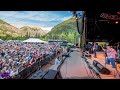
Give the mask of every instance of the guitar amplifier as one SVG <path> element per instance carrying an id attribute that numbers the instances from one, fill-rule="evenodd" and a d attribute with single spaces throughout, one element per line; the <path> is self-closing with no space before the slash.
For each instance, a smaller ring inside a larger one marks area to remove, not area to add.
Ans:
<path id="1" fill-rule="evenodd" d="M 42 78 L 44 79 L 57 79 L 58 71 L 50 69 L 47 74 Z"/>

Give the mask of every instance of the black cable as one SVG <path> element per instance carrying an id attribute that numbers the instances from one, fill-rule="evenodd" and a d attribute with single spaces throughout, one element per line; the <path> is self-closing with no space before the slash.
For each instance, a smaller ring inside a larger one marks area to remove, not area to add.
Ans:
<path id="1" fill-rule="evenodd" d="M 100 75 L 90 66 L 91 71 L 92 71 L 97 78 L 97 79 L 101 79 Z"/>
<path id="2" fill-rule="evenodd" d="M 66 62 L 66 68 L 65 77 L 66 79 L 67 71 L 67 60 Z"/>
<path id="3" fill-rule="evenodd" d="M 93 73 L 91 69 L 92 69 L 89 64 L 88 62 L 87 64 L 89 69 L 91 73 L 95 80 L 95 75 Z"/>
<path id="4" fill-rule="evenodd" d="M 92 74 L 93 75 L 93 77 L 96 75 L 99 79 L 101 79 L 100 75 L 90 66 L 90 63 L 86 59 L 84 59 L 87 64 L 87 65 L 90 70 L 90 71 Z M 94 72 L 95 75 L 93 75 L 93 73 L 92 72 Z M 93 71 L 91 72 L 91 71 Z"/>
<path id="5" fill-rule="evenodd" d="M 84 59 L 89 69 L 92 76 L 93 77 L 94 77 L 93 72 L 92 74 L 89 64 L 88 66 L 89 62 L 88 61 Z"/>
<path id="6" fill-rule="evenodd" d="M 83 63 L 88 76 L 90 76 L 88 72 L 84 62 Z M 90 70 L 90 72 L 91 72 L 91 71 Z"/>
<path id="7" fill-rule="evenodd" d="M 20 22 L 23 20 L 28 19 L 26 18 L 19 20 L 15 22 L 11 24 L 13 24 L 16 23 L 17 22 L 17 23 Z M 38 15 L 40 14 L 36 14 L 34 15 L 33 15 L 27 18 L 30 18 Z"/>
<path id="8" fill-rule="evenodd" d="M 18 12 L 14 14 L 3 19 L 1 20 L 6 20 L 6 19 L 16 15 L 18 14 Z"/>

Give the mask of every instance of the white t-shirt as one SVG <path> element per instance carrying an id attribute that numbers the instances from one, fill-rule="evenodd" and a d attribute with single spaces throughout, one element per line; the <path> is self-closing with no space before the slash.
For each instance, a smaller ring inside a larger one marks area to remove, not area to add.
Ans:
<path id="1" fill-rule="evenodd" d="M 12 71 L 10 72 L 10 76 L 13 76 L 17 74 L 17 70 L 16 72 Z"/>
<path id="2" fill-rule="evenodd" d="M 56 57 L 55 64 L 55 65 L 60 64 L 60 59 L 59 61 Z"/>
<path id="3" fill-rule="evenodd" d="M 11 77 L 15 75 L 15 72 L 11 71 L 10 74 Z"/>

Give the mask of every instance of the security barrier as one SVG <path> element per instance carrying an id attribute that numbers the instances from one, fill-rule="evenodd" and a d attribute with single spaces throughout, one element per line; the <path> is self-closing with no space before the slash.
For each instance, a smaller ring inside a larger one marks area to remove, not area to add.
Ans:
<path id="1" fill-rule="evenodd" d="M 28 77 L 36 71 L 40 69 L 41 69 L 41 67 L 47 64 L 52 60 L 59 54 L 64 50 L 60 49 L 59 48 L 59 53 L 53 52 L 53 54 L 46 57 L 42 60 L 38 59 L 37 62 L 36 62 L 32 65 L 31 66 L 21 70 L 18 70 L 18 74 L 13 78 L 10 77 L 9 79 L 24 79 Z M 22 67 L 21 66 L 21 68 L 22 68 Z"/>

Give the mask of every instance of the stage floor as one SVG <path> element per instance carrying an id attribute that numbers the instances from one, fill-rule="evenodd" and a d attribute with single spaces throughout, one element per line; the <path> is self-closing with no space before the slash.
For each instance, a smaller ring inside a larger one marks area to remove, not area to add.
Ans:
<path id="1" fill-rule="evenodd" d="M 61 77 L 62 75 L 63 79 L 83 79 L 81 78 L 86 79 L 92 79 L 93 77 L 90 72 L 90 69 L 88 68 L 86 63 L 83 59 L 82 57 L 81 59 L 81 53 L 79 51 L 75 50 L 75 51 L 70 53 L 70 57 L 67 58 L 61 67 L 60 71 L 61 73 Z M 106 68 L 110 70 L 111 71 L 110 75 L 100 74 L 101 79 L 119 79 L 119 77 L 116 71 L 116 69 L 111 67 L 111 65 L 106 65 Z M 105 66 L 105 58 L 103 52 L 97 52 L 97 58 L 94 58 L 92 53 L 91 55 L 92 57 L 91 59 L 87 59 L 92 65 L 93 61 L 93 60 L 97 60 L 99 62 L 103 65 Z"/>
<path id="2" fill-rule="evenodd" d="M 103 52 L 97 52 L 97 58 L 94 58 L 93 54 L 91 54 L 91 59 L 88 59 L 88 61 L 92 64 L 94 59 L 95 60 L 96 60 L 104 66 L 111 71 L 110 75 L 100 74 L 101 78 L 104 79 L 119 79 L 118 72 L 117 74 L 116 68 L 112 68 L 112 67 L 111 63 L 110 65 L 105 65 L 105 57 Z"/>
<path id="3" fill-rule="evenodd" d="M 63 64 L 60 69 L 61 75 L 63 78 L 64 79 L 89 79 L 93 78 L 90 73 L 90 71 L 85 62 L 81 57 L 80 52 L 76 50 L 74 50 L 74 51 L 70 53 L 70 57 L 66 58 L 64 63 Z"/>

